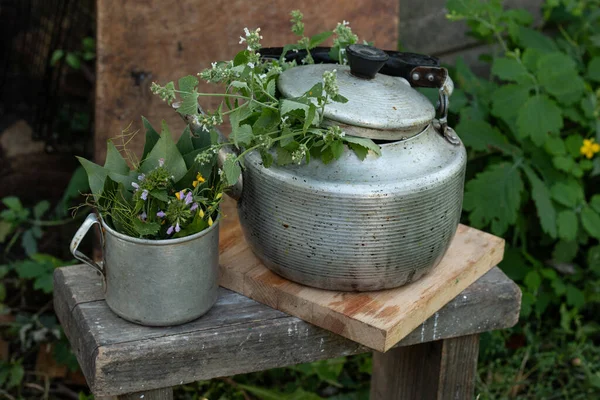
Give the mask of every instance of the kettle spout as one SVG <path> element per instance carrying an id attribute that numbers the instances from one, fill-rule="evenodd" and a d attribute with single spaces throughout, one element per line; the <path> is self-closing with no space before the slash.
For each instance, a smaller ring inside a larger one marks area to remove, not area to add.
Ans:
<path id="1" fill-rule="evenodd" d="M 232 198 L 237 201 L 241 199 L 243 187 L 243 174 L 240 174 L 236 183 L 225 188 L 225 193 Z M 197 117 L 193 115 L 178 113 L 190 128 L 192 134 L 199 132 L 203 132 L 202 126 L 199 122 Z M 217 159 L 218 167 L 222 169 L 226 158 L 229 154 L 233 154 L 236 158 L 238 155 L 235 149 L 231 145 L 221 147 L 217 155 Z M 228 141 L 226 137 L 221 132 L 218 128 L 212 128 L 218 133 L 218 143 L 224 143 Z M 172 106 L 176 111 L 180 108 L 180 103 L 176 102 Z M 202 107 L 198 106 L 199 113 L 203 114 Z"/>

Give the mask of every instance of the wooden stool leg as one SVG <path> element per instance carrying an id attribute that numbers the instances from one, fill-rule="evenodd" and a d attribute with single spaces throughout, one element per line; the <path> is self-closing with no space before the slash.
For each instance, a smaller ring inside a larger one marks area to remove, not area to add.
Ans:
<path id="1" fill-rule="evenodd" d="M 464 400 L 473 398 L 479 348 L 479 334 L 460 337 L 393 349 L 385 353 L 373 352 L 373 371 L 371 381 L 371 400 Z"/>
<path id="2" fill-rule="evenodd" d="M 164 389 L 159 389 L 144 391 L 123 395 L 117 396 L 117 400 L 173 400 L 173 392 L 172 388 L 162 388 Z"/>

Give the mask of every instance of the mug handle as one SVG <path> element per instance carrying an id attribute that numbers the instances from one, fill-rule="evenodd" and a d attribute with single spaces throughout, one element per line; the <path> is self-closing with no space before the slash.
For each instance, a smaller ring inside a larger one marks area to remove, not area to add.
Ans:
<path id="1" fill-rule="evenodd" d="M 86 218 L 80 227 L 75 234 L 70 244 L 70 250 L 74 257 L 97 271 L 104 277 L 104 271 L 102 267 L 80 251 L 78 249 L 79 245 L 89 230 L 94 224 L 98 224 L 100 227 L 100 221 L 95 213 L 90 213 Z M 104 240 L 102 231 L 100 235 L 101 245 L 103 249 L 104 246 Z"/>

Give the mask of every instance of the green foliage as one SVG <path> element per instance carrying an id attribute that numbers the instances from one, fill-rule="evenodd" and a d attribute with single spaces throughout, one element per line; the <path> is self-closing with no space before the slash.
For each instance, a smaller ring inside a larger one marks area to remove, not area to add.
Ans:
<path id="1" fill-rule="evenodd" d="M 229 184 L 236 182 L 240 173 L 244 155 L 254 150 L 259 153 L 266 169 L 275 161 L 280 165 L 308 162 L 311 157 L 319 159 L 326 164 L 341 157 L 347 145 L 362 161 L 370 151 L 380 155 L 380 148 L 370 139 L 348 137 L 339 127 L 326 127 L 323 123 L 325 105 L 335 102 L 346 103 L 347 99 L 340 95 L 336 77 L 336 70 L 324 71 L 321 81 L 297 98 L 282 98 L 276 89 L 279 75 L 285 70 L 296 66 L 296 62 L 285 62 L 285 54 L 289 51 L 304 51 L 305 55 L 302 63 L 309 64 L 315 63 L 309 51 L 333 36 L 332 58 L 345 63 L 345 46 L 358 42 L 358 37 L 353 34 L 347 22 L 339 23 L 332 32 L 328 31 L 309 37 L 304 36 L 303 14 L 295 10 L 291 13 L 292 32 L 300 37 L 298 43 L 284 46 L 280 60 L 263 60 L 259 52 L 261 45 L 260 28 L 254 30 L 244 29 L 245 35 L 239 42 L 247 47 L 228 62 L 215 62 L 196 76 L 187 76 L 163 86 L 153 83 L 151 90 L 169 104 L 180 98 L 176 110 L 195 126 L 195 130 L 208 132 L 223 123 L 228 116 L 232 131 L 227 144 L 233 145 L 240 153 L 236 158 L 227 160 L 223 169 Z M 198 99 L 205 96 L 215 96 L 223 99 L 217 110 L 206 113 L 198 108 Z M 198 77 L 210 83 L 223 85 L 225 89 L 222 93 L 198 93 Z"/>
<path id="2" fill-rule="evenodd" d="M 104 221 L 119 232 L 134 237 L 157 239 L 175 238 L 196 233 L 212 225 L 218 214 L 223 188 L 216 164 L 215 151 L 220 145 L 212 140 L 210 133 L 195 137 L 187 127 L 176 143 L 167 125 L 163 122 L 160 136 L 147 120 L 142 118 L 146 130 L 146 141 L 143 158 L 139 163 L 132 157 L 128 158 L 133 167 L 132 171 L 112 140 L 108 142 L 105 163 L 101 166 L 78 156 L 78 158 L 86 172 L 93 197 L 93 206 L 98 210 Z M 193 85 L 190 79 L 183 78 L 179 83 L 185 87 Z M 124 143 L 122 151 L 130 156 Z M 228 179 L 231 174 L 226 169 L 225 174 Z M 126 142 L 124 133 L 122 139 Z"/>
<path id="3" fill-rule="evenodd" d="M 81 42 L 81 46 L 80 50 L 69 52 L 62 49 L 57 49 L 52 53 L 50 63 L 53 66 L 57 65 L 59 61 L 64 60 L 68 66 L 76 70 L 81 69 L 82 63 L 96 59 L 96 49 L 95 40 L 91 37 L 84 37 Z"/>
<path id="4" fill-rule="evenodd" d="M 561 392 L 561 398 L 596 398 L 599 394 L 597 357 L 593 356 L 585 368 L 569 364 L 571 359 L 581 360 L 582 349 L 598 353 L 598 347 L 582 344 L 589 338 L 596 340 L 600 332 L 593 316 L 598 313 L 600 278 L 600 146 L 599 99 L 600 15 L 597 11 L 598 2 L 549 1 L 544 5 L 545 27 L 556 27 L 556 31 L 531 28 L 532 17 L 525 10 L 504 10 L 501 1 L 448 0 L 450 20 L 464 20 L 471 29 L 470 34 L 484 42 L 496 44 L 497 52 L 481 59 L 490 61 L 490 79 L 475 76 L 462 61 L 458 61 L 453 75 L 460 91 L 459 107 L 451 108 L 452 117 L 457 121 L 456 130 L 468 148 L 469 160 L 464 202 L 465 218 L 472 225 L 505 237 L 509 245 L 501 266 L 510 277 L 519 283 L 523 292 L 521 316 L 526 323 L 516 329 L 516 335 L 525 335 L 526 346 L 509 353 L 503 340 L 499 346 L 504 349 L 503 360 L 490 358 L 479 385 L 482 398 L 550 398 Z M 563 342 L 560 347 L 542 348 L 539 342 L 550 336 Z M 565 369 L 553 370 L 553 363 L 566 363 Z M 577 346 L 566 345 L 567 340 L 577 340 Z M 516 382 L 507 386 L 506 379 Z"/>

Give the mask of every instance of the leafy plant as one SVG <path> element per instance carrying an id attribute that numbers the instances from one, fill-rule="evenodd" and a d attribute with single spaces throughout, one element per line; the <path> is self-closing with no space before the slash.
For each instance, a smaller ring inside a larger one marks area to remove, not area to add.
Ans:
<path id="1" fill-rule="evenodd" d="M 210 152 L 211 143 L 216 144 L 217 136 L 205 134 L 198 136 L 192 135 L 188 126 L 181 136 L 178 142 L 174 141 L 167 126 L 163 121 L 162 134 L 158 134 L 146 119 L 142 119 L 146 130 L 146 141 L 141 161 L 139 163 L 128 150 L 126 144 L 134 133 L 124 133 L 122 137 L 122 147 L 133 167 L 131 170 L 114 143 L 109 141 L 104 166 L 100 166 L 78 156 L 78 158 L 87 174 L 93 199 L 92 203 L 106 222 L 119 232 L 134 237 L 155 239 L 178 238 L 199 232 L 212 225 L 218 214 L 223 188 L 214 152 Z"/>
<path id="2" fill-rule="evenodd" d="M 177 89 L 172 81 L 163 86 L 153 83 L 151 90 L 169 104 L 181 97 L 177 111 L 206 131 L 223 123 L 224 117 L 228 116 L 232 128 L 229 142 L 213 145 L 214 152 L 223 146 L 233 145 L 242 151 L 237 157 L 230 155 L 226 159 L 223 167 L 228 184 L 236 183 L 241 170 L 239 163 L 248 152 L 258 151 L 262 157 L 263 165 L 268 168 L 276 161 L 279 165 L 309 161 L 311 157 L 318 158 L 326 164 L 342 156 L 345 142 L 363 160 L 370 149 L 380 155 L 380 148 L 370 139 L 347 136 L 339 126 L 323 126 L 323 112 L 326 105 L 333 102 L 344 103 L 348 100 L 339 94 L 335 70 L 323 72 L 323 81 L 316 84 L 302 95 L 295 98 L 281 98 L 277 91 L 277 78 L 281 72 L 296 65 L 295 61 L 285 62 L 286 51 L 302 49 L 307 51 L 304 63 L 315 62 L 308 51 L 327 39 L 332 32 L 325 32 L 309 38 L 304 37 L 304 26 L 301 13 L 295 10 L 292 14 L 292 31 L 301 37 L 299 43 L 285 46 L 280 60 L 262 60 L 259 52 L 261 45 L 260 28 L 252 31 L 245 27 L 245 37 L 241 37 L 240 43 L 245 43 L 248 47 L 237 54 L 232 61 L 212 63 L 212 67 L 199 73 L 197 77 L 210 83 L 227 85 L 225 92 L 218 94 L 197 92 L 198 78 L 190 75 L 179 79 Z M 336 26 L 333 52 L 339 57 L 343 56 L 342 46 L 358 41 L 346 22 Z M 225 99 L 215 112 L 206 114 L 198 110 L 198 99 L 204 96 L 217 96 Z"/>
<path id="3" fill-rule="evenodd" d="M 68 66 L 76 70 L 80 69 L 83 62 L 94 60 L 96 56 L 96 47 L 95 40 L 91 37 L 84 37 L 81 42 L 81 50 L 70 52 L 68 52 L 62 49 L 57 49 L 53 52 L 49 63 L 53 66 L 57 64 L 60 60 L 64 59 Z"/>

